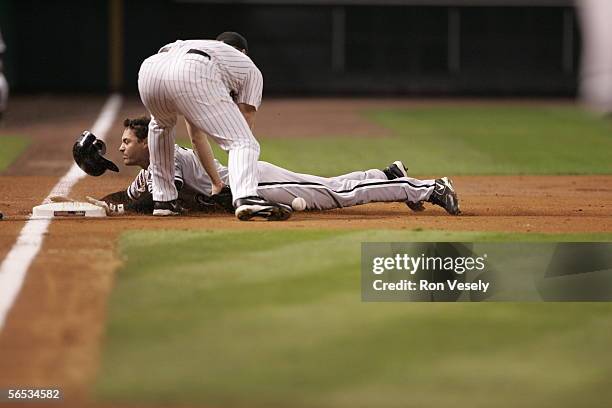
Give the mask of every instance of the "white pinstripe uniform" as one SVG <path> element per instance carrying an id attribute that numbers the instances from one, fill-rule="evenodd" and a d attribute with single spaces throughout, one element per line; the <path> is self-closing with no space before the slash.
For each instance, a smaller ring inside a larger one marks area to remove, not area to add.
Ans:
<path id="1" fill-rule="evenodd" d="M 354 172 L 340 176 L 328 178 L 305 174 L 296 173 L 263 161 L 259 161 L 257 167 L 260 183 L 257 191 L 258 195 L 269 201 L 290 205 L 295 197 L 305 198 L 307 210 L 323 210 L 346 207 L 375 202 L 411 202 L 427 201 L 434 188 L 435 180 L 422 180 L 406 177 L 389 180 L 381 170 L 375 169 Z M 191 149 L 175 146 L 175 179 L 177 183 L 184 184 L 205 195 L 210 195 L 211 180 L 200 164 L 196 155 Z M 151 165 L 147 170 L 142 170 L 126 191 L 130 199 L 137 199 L 146 191 L 152 192 Z M 229 175 L 226 167 L 215 161 L 217 169 L 223 181 L 227 182 Z"/>
<path id="2" fill-rule="evenodd" d="M 263 81 L 261 73 L 249 57 L 231 46 L 215 40 L 179 40 L 161 48 L 159 53 L 148 58 L 142 63 L 139 74 L 138 85 L 142 101 L 151 114 L 148 137 L 154 201 L 170 201 L 177 198 L 177 191 L 174 184 L 174 156 L 175 126 L 178 114 L 182 114 L 191 123 L 211 136 L 224 150 L 229 151 L 229 184 L 234 194 L 234 199 L 257 195 L 257 163 L 260 147 L 236 103 L 243 103 L 258 108 L 261 104 Z M 194 53 L 193 50 L 199 50 L 205 54 Z M 230 94 L 234 92 L 235 102 Z"/>

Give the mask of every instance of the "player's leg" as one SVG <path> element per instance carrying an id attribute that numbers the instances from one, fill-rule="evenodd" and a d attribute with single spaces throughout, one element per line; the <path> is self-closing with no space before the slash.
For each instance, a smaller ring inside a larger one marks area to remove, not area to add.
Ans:
<path id="1" fill-rule="evenodd" d="M 302 197 L 306 202 L 306 209 L 319 210 L 347 207 L 375 202 L 395 202 L 418 203 L 422 201 L 428 201 L 441 206 L 454 215 L 458 213 L 458 201 L 451 182 L 446 178 L 435 180 L 420 180 L 407 177 L 403 177 L 392 180 L 385 179 L 351 180 L 347 179 L 327 178 L 293 172 L 265 162 L 260 162 L 259 166 L 260 174 L 259 194 L 265 198 L 289 205 L 297 197 Z"/>
<path id="2" fill-rule="evenodd" d="M 295 197 L 303 197 L 307 204 L 307 209 L 314 209 L 319 210 L 346 207 L 373 202 L 404 202 L 408 200 L 418 201 L 427 199 L 429 192 L 433 190 L 434 180 L 424 180 L 408 179 L 404 182 L 397 182 L 383 178 L 379 179 L 355 180 L 340 177 L 328 178 L 293 172 L 266 162 L 259 162 L 259 175 L 260 181 L 258 189 L 259 194 L 268 199 L 289 205 Z"/>
<path id="3" fill-rule="evenodd" d="M 223 149 L 229 152 L 229 160 L 228 164 L 230 179 L 230 185 L 235 199 L 256 195 L 257 190 L 257 165 L 260 149 L 259 145 L 238 107 L 233 101 L 226 88 L 220 78 L 219 70 L 215 63 L 205 56 L 197 54 L 187 54 L 174 60 L 169 70 L 172 74 L 170 89 L 173 94 L 177 110 L 192 124 L 207 134 Z"/>
<path id="4" fill-rule="evenodd" d="M 370 170 L 356 171 L 352 172 L 333 177 L 330 179 L 345 180 L 354 180 L 361 181 L 359 180 L 378 179 L 382 179 L 386 178 L 386 177 L 382 170 L 376 169 L 368 169 Z"/>
<path id="5" fill-rule="evenodd" d="M 138 83 L 139 92 L 142 102 L 151 115 L 151 119 L 148 130 L 148 143 L 150 154 L 150 164 L 152 183 L 152 192 L 154 204 L 154 215 L 174 215 L 179 213 L 180 209 L 176 204 L 178 193 L 174 181 L 174 158 L 175 128 L 177 116 L 175 107 L 170 96 L 167 91 L 165 81 L 166 61 L 163 55 L 158 54 L 144 61 L 140 69 Z"/>
<path id="6" fill-rule="evenodd" d="M 175 100 L 177 108 L 189 122 L 207 134 L 223 149 L 229 152 L 228 170 L 230 186 L 233 194 L 237 217 L 242 220 L 250 219 L 254 215 L 273 220 L 289 218 L 292 208 L 266 201 L 256 195 L 258 180 L 257 165 L 260 149 L 259 145 L 241 112 L 229 95 L 222 83 L 217 77 L 216 68 L 207 58 L 199 56 L 195 57 L 189 56 L 179 62 L 183 69 L 175 84 L 179 91 Z"/>
<path id="7" fill-rule="evenodd" d="M 228 167 L 230 187 L 236 199 L 252 196 L 256 196 L 257 192 L 256 186 L 258 181 L 257 172 L 257 163 L 260 151 L 260 147 L 239 110 L 233 102 L 225 101 L 219 101 L 213 105 L 198 106 L 191 102 L 181 106 L 181 111 L 191 123 L 209 135 L 221 148 L 229 153 Z"/>
<path id="8" fill-rule="evenodd" d="M 224 150 L 229 151 L 228 166 L 229 182 L 233 195 L 236 216 L 241 220 L 248 220 L 254 216 L 258 216 L 272 220 L 283 220 L 289 218 L 291 214 L 291 207 L 277 203 L 276 201 L 266 200 L 258 195 L 258 171 L 257 166 L 259 155 L 259 145 L 239 110 L 233 102 L 222 102 L 211 109 L 221 109 L 222 114 L 207 117 L 203 120 L 194 118 L 187 118 L 198 127 L 210 135 Z"/>
<path id="9" fill-rule="evenodd" d="M 381 170 L 377 169 L 372 169 L 361 171 L 357 171 L 331 178 L 339 180 L 362 180 L 385 179 L 392 180 L 401 177 L 408 177 L 408 171 L 403 162 L 398 160 Z M 425 208 L 422 202 L 414 202 L 406 201 L 406 205 L 415 212 L 419 212 L 424 211 Z"/>
<path id="10" fill-rule="evenodd" d="M 150 155 L 150 168 L 153 186 L 153 200 L 157 202 L 169 202 L 177 199 L 178 193 L 174 181 L 174 161 L 175 125 L 176 119 L 165 118 L 162 122 L 153 115 L 149 124 L 148 139 L 148 143 Z"/>
<path id="11" fill-rule="evenodd" d="M 361 171 L 356 171 L 334 177 L 331 179 L 346 180 L 352 180 L 387 179 L 391 180 L 400 177 L 408 177 L 407 169 L 404 165 L 403 162 L 398 160 L 392 163 L 384 169 L 372 169 Z"/>

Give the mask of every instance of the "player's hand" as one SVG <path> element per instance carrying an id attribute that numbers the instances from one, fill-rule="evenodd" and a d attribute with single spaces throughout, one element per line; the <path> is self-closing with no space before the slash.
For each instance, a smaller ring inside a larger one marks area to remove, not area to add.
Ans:
<path id="1" fill-rule="evenodd" d="M 220 194 L 223 190 L 225 186 L 226 185 L 222 182 L 218 182 L 220 183 L 213 183 L 212 188 L 211 195 L 215 195 Z"/>
<path id="2" fill-rule="evenodd" d="M 232 213 L 234 212 L 233 201 L 233 196 L 231 190 L 229 186 L 224 186 L 218 193 L 214 194 L 210 197 L 211 201 L 221 207 L 226 211 Z"/>
<path id="3" fill-rule="evenodd" d="M 99 207 L 103 208 L 108 216 L 115 215 L 120 215 L 125 213 L 124 204 L 118 204 L 108 203 L 104 201 L 95 199 L 95 198 L 88 196 L 86 198 L 88 202 Z"/>

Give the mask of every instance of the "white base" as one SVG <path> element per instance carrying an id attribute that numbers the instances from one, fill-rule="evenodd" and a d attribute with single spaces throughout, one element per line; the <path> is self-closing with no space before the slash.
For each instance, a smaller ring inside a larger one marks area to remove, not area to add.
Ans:
<path id="1" fill-rule="evenodd" d="M 33 217 L 49 218 L 60 217 L 106 217 L 106 213 L 104 209 L 89 203 L 83 202 L 55 202 L 53 203 L 45 204 L 34 207 L 32 213 Z"/>

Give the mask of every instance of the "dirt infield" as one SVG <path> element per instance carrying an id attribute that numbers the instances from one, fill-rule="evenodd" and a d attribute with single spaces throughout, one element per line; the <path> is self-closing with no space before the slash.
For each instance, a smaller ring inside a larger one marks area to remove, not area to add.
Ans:
<path id="1" fill-rule="evenodd" d="M 424 213 L 414 214 L 403 203 L 373 204 L 334 211 L 297 213 L 290 221 L 281 223 L 257 222 L 242 223 L 227 215 L 191 216 L 161 219 L 148 216 L 123 216 L 97 220 L 69 219 L 54 221 L 51 225 L 40 253 L 30 268 L 23 289 L 0 337 L 0 385 L 29 386 L 61 385 L 73 406 L 83 406 L 98 367 L 100 345 L 104 327 L 106 303 L 113 284 L 114 274 L 121 262 L 117 252 L 116 239 L 124 231 L 134 229 L 322 229 L 380 229 L 537 232 L 545 233 L 612 232 L 612 176 L 473 176 L 454 178 L 464 214 L 459 217 L 450 217 L 440 208 L 429 206 Z M 34 142 L 28 152 L 0 176 L 0 208 L 8 218 L 0 223 L 0 259 L 4 257 L 15 241 L 32 207 L 40 203 L 71 163 L 70 148 L 78 133 L 92 124 L 104 98 L 91 97 L 84 102 L 71 97 L 58 100 L 17 100 L 16 114 L 7 124 L 4 134 L 30 134 Z M 387 130 L 365 122 L 355 112 L 366 103 L 344 104 L 341 113 L 330 115 L 329 100 L 323 104 L 314 101 L 269 102 L 258 124 L 259 131 L 268 135 L 305 136 L 303 123 L 313 124 L 340 119 L 343 130 L 352 129 L 351 134 L 385 136 Z M 122 174 L 83 179 L 70 194 L 77 199 L 89 195 L 100 196 L 126 187 L 135 173 L 122 167 Z M 136 101 L 130 99 L 121 111 L 121 117 L 144 113 Z M 19 109 L 26 110 L 36 107 L 35 121 Z M 118 122 L 109 135 L 119 135 L 122 126 Z M 301 112 L 298 123 L 288 120 L 297 111 Z M 109 145 L 112 159 L 118 159 L 114 146 Z M 322 133 L 310 126 L 309 132 Z M 393 104 L 387 100 L 377 104 Z M 326 133 L 335 133 L 328 126 Z"/>

